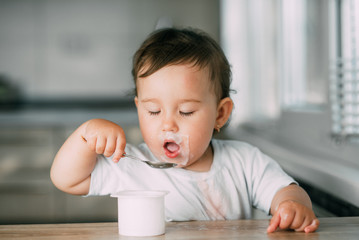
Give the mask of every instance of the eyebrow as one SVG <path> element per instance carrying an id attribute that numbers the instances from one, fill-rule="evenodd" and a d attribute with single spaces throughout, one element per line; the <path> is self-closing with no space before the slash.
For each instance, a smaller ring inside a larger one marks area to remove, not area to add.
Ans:
<path id="1" fill-rule="evenodd" d="M 181 103 L 185 103 L 190 102 L 201 103 L 202 101 L 195 99 L 184 99 L 179 102 Z"/>
<path id="2" fill-rule="evenodd" d="M 146 98 L 141 100 L 139 101 L 141 102 L 145 102 L 143 103 L 150 102 L 158 102 L 158 100 L 154 98 Z"/>

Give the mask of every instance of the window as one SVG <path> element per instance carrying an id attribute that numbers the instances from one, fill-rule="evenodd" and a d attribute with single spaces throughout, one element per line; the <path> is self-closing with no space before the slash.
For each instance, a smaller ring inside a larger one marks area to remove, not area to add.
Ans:
<path id="1" fill-rule="evenodd" d="M 280 87 L 280 93 L 281 107 L 288 108 L 295 106 L 299 106 L 305 104 L 306 100 L 306 75 L 305 77 L 306 69 L 306 30 L 306 8 L 306 2 L 301 0 L 297 0 L 293 1 L 280 1 L 279 28 L 278 46 L 279 56 L 279 63 L 280 67 L 279 71 Z"/>
<path id="2" fill-rule="evenodd" d="M 358 158 L 359 150 L 357 142 L 347 141 L 340 144 L 332 140 L 353 139 L 359 140 L 358 128 L 359 104 L 358 76 L 359 72 L 359 14 L 358 10 L 359 0 L 246 0 L 242 1 L 232 0 L 221 0 L 222 16 L 221 42 L 232 66 L 233 72 L 233 82 L 238 94 L 233 98 L 238 114 L 232 116 L 238 125 L 229 124 L 233 129 L 227 133 L 234 138 L 250 142 L 272 156 L 292 175 L 341 198 L 345 195 L 347 201 L 356 204 L 358 199 L 351 193 L 357 191 L 359 164 Z M 278 114 L 273 115 L 268 109 L 274 109 Z M 331 133 L 338 138 L 331 138 Z"/>
<path id="3" fill-rule="evenodd" d="M 278 37 L 279 81 L 279 90 L 281 109 L 296 109 L 308 110 L 317 109 L 327 103 L 328 83 L 327 85 L 328 67 L 328 26 L 328 10 L 326 1 L 316 1 L 295 0 L 291 1 L 278 1 L 279 5 Z"/>
<path id="4" fill-rule="evenodd" d="M 332 111 L 332 128 L 333 136 L 339 140 L 348 139 L 358 139 L 359 135 L 359 1 L 351 0 L 337 0 L 331 2 L 330 9 L 330 13 L 332 21 L 330 32 L 331 46 L 330 83 L 330 88 Z"/>
<path id="5" fill-rule="evenodd" d="M 236 106 L 235 110 L 240 109 L 238 114 L 234 113 L 232 122 L 241 123 L 263 122 L 280 118 L 281 111 L 288 110 L 321 111 L 328 102 L 328 67 L 329 63 L 328 48 L 328 1 L 294 0 L 289 1 L 283 0 L 274 1 L 262 0 L 249 0 L 245 1 L 223 0 L 221 4 L 221 43 L 232 65 L 233 77 L 233 88 L 238 92 L 233 97 Z"/>

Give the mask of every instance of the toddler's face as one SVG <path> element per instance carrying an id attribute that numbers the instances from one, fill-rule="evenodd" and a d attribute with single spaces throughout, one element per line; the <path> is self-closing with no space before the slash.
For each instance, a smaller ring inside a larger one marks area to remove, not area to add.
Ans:
<path id="1" fill-rule="evenodd" d="M 137 83 L 138 95 L 135 99 L 138 111 L 140 127 L 144 140 L 154 155 L 161 161 L 173 162 L 177 163 L 181 167 L 186 167 L 192 170 L 201 171 L 206 166 L 210 165 L 212 161 L 212 152 L 209 144 L 216 124 L 217 110 L 217 99 L 210 85 L 209 72 L 205 69 L 199 69 L 190 65 L 173 65 L 164 67 L 151 75 L 143 78 L 138 78 Z"/>

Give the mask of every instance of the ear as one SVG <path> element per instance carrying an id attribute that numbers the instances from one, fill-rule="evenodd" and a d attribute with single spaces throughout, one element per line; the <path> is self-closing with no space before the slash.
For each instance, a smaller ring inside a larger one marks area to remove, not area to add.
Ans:
<path id="1" fill-rule="evenodd" d="M 137 95 L 134 99 L 134 101 L 137 109 L 138 105 L 138 100 Z"/>
<path id="2" fill-rule="evenodd" d="M 214 127 L 215 129 L 219 129 L 225 125 L 229 118 L 231 114 L 233 107 L 233 102 L 230 97 L 226 97 L 219 102 L 217 109 L 217 113 L 216 124 Z"/>

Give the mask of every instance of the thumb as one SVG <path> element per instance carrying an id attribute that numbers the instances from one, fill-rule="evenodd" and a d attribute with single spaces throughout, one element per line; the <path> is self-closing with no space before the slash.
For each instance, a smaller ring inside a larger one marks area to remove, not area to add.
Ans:
<path id="1" fill-rule="evenodd" d="M 276 213 L 272 218 L 269 225 L 267 229 L 267 233 L 271 233 L 275 231 L 279 226 L 281 219 L 281 217 L 279 213 Z"/>
<path id="2" fill-rule="evenodd" d="M 115 163 L 119 162 L 119 161 L 123 156 L 123 155 L 125 152 L 126 141 L 125 137 L 123 140 L 121 137 L 118 137 L 116 143 L 116 149 L 113 155 L 113 160 Z"/>
<path id="3" fill-rule="evenodd" d="M 116 149 L 115 153 L 113 155 L 113 161 L 116 163 L 118 163 L 123 156 L 125 152 L 124 151 L 120 149 Z"/>
<path id="4" fill-rule="evenodd" d="M 304 230 L 306 233 L 311 232 L 313 232 L 317 230 L 319 225 L 319 221 L 318 219 L 314 219 L 311 224 L 304 229 Z"/>

